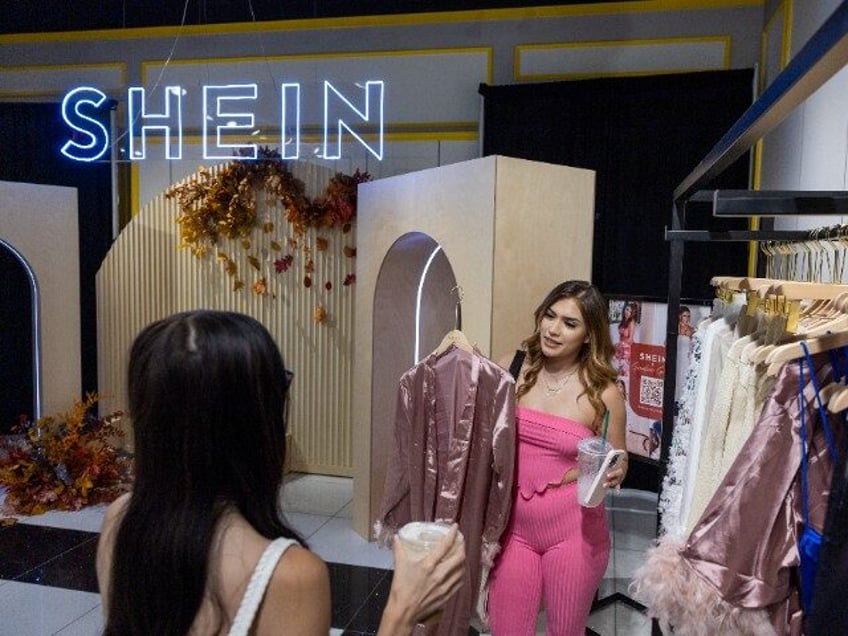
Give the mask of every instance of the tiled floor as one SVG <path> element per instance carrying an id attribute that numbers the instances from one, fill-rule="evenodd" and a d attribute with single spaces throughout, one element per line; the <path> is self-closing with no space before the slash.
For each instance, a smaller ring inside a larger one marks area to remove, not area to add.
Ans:
<path id="1" fill-rule="evenodd" d="M 102 630 L 102 617 L 94 570 L 94 556 L 103 507 L 92 507 L 75 513 L 50 513 L 36 517 L 22 518 L 18 524 L 0 529 L 0 636 L 94 636 Z M 282 501 L 289 521 L 307 540 L 311 548 L 329 564 L 333 600 L 332 635 L 362 635 L 375 633 L 390 584 L 392 561 L 390 552 L 364 540 L 352 530 L 352 481 L 345 478 L 297 474 L 288 476 Z M 618 592 L 625 593 L 631 576 L 654 536 L 656 495 L 634 491 L 625 491 L 618 495 L 608 495 L 607 507 L 613 536 L 613 552 L 600 592 L 602 597 Z M 650 620 L 624 602 L 617 602 L 593 612 L 587 628 L 603 636 L 648 636 L 651 632 Z M 539 634 L 544 634 L 544 615 L 539 620 Z"/>

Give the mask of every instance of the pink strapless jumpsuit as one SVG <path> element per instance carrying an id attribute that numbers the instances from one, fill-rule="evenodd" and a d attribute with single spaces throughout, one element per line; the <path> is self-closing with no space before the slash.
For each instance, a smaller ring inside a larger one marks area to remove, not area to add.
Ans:
<path id="1" fill-rule="evenodd" d="M 583 636 L 594 596 L 606 569 L 609 557 L 610 540 L 603 503 L 594 509 L 578 505 L 575 482 L 557 487 L 547 487 L 548 482 L 558 482 L 568 470 L 576 466 L 578 440 L 593 436 L 588 428 L 572 420 L 522 407 L 516 407 L 516 422 L 518 438 L 515 496 L 510 521 L 501 541 L 503 548 L 495 563 L 490 582 L 488 608 L 493 636 L 534 636 L 537 618 L 543 598 L 546 611 L 547 633 L 552 636 Z"/>

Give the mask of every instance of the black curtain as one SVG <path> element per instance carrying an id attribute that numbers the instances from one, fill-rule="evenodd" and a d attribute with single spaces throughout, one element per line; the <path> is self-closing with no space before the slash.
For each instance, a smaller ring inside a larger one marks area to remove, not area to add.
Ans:
<path id="1" fill-rule="evenodd" d="M 483 155 L 497 154 L 596 170 L 596 191 L 592 281 L 607 295 L 666 300 L 668 291 L 668 248 L 663 229 L 670 224 L 674 189 L 688 175 L 752 102 L 753 70 L 739 70 L 497 86 L 481 85 L 479 91 L 484 98 Z M 688 245 L 682 292 L 684 298 L 701 299 L 712 297 L 709 278 L 718 273 L 744 273 L 747 268 L 747 245 L 738 243 L 694 244 Z M 747 154 L 722 173 L 711 187 L 748 188 L 749 162 Z M 745 219 L 713 219 L 708 212 L 690 220 L 691 229 L 745 229 Z"/>
<path id="2" fill-rule="evenodd" d="M 81 356 L 81 382 L 83 393 L 97 390 L 96 305 L 95 276 L 111 244 L 112 220 L 111 166 L 108 162 L 83 163 L 67 159 L 59 151 L 69 137 L 69 130 L 62 120 L 60 104 L 50 103 L 0 103 L 0 180 L 74 187 L 78 190 L 79 221 Z M 0 432 L 5 432 L 21 412 L 22 405 L 26 407 L 25 414 L 32 416 L 32 399 L 31 364 L 25 360 L 31 357 L 31 343 L 28 288 L 21 292 L 22 274 L 16 261 L 8 256 L 0 261 L 0 276 L 5 290 L 2 296 L 3 315 L 14 314 L 18 319 L 3 323 L 0 341 L 0 379 L 19 378 L 16 382 L 0 385 Z M 101 111 L 102 123 L 109 129 L 109 109 Z M 45 250 L 50 250 L 50 237 L 45 237 Z M 14 282 L 11 288 L 6 286 L 7 281 Z"/>

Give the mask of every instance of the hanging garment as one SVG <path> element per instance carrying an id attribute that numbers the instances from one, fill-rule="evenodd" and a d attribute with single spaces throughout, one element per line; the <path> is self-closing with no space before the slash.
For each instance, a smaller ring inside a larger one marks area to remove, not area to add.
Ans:
<path id="1" fill-rule="evenodd" d="M 783 365 L 772 392 L 753 431 L 684 545 L 669 537 L 650 550 L 646 562 L 636 573 L 631 591 L 667 629 L 673 627 L 675 634 L 705 636 L 712 634 L 773 634 L 799 636 L 802 632 L 802 616 L 797 585 L 799 558 L 796 538 L 801 534 L 803 523 L 800 501 L 800 444 L 799 368 L 797 362 Z M 807 375 L 803 393 L 806 419 L 816 425 L 809 439 L 810 523 L 819 531 L 824 525 L 832 464 L 814 400 L 815 390 Z M 813 357 L 820 386 L 830 380 L 830 365 L 823 354 Z M 831 428 L 839 416 L 831 415 Z"/>
<path id="2" fill-rule="evenodd" d="M 716 403 L 717 397 L 718 382 L 723 366 L 723 359 L 730 345 L 727 339 L 733 337 L 733 328 L 728 315 L 708 325 L 705 330 L 700 372 L 698 378 L 692 416 L 692 429 L 685 474 L 683 478 L 679 516 L 680 534 L 684 534 L 694 494 L 704 431 L 706 427 L 703 423 L 707 421 L 711 406 Z"/>
<path id="3" fill-rule="evenodd" d="M 465 584 L 444 609 L 441 621 L 426 632 L 443 636 L 466 636 L 480 583 L 482 566 L 490 567 L 500 548 L 500 537 L 509 520 L 515 458 L 515 382 L 507 372 L 475 350 L 470 352 L 452 345 L 446 351 L 429 355 L 400 378 L 396 410 L 394 448 L 390 454 L 380 515 L 374 527 L 378 540 L 385 545 L 392 535 L 408 521 L 456 520 L 465 538 L 467 560 Z"/>
<path id="4" fill-rule="evenodd" d="M 846 440 L 843 438 L 839 455 L 840 465 L 834 470 L 818 570 L 815 582 L 812 607 L 805 625 L 806 636 L 826 636 L 848 633 L 848 605 L 845 598 L 845 591 L 848 587 L 848 475 L 846 459 Z"/>
<path id="5" fill-rule="evenodd" d="M 744 336 L 732 342 L 726 355 L 719 380 L 716 401 L 712 406 L 708 420 L 704 423 L 698 472 L 692 490 L 692 497 L 686 529 L 690 532 L 701 516 L 709 500 L 728 471 L 755 426 L 766 398 L 774 384 L 773 376 L 756 372 L 756 364 L 743 356 L 745 349 L 756 342 L 754 336 Z"/>
<path id="6" fill-rule="evenodd" d="M 692 438 L 693 416 L 696 397 L 696 390 L 702 365 L 704 334 L 707 325 L 702 323 L 692 337 L 690 362 L 676 406 L 677 411 L 673 429 L 672 438 L 668 453 L 668 461 L 658 501 L 658 510 L 660 517 L 659 536 L 670 534 L 677 536 L 683 532 L 683 524 L 680 518 L 683 495 L 689 457 L 689 450 Z"/>

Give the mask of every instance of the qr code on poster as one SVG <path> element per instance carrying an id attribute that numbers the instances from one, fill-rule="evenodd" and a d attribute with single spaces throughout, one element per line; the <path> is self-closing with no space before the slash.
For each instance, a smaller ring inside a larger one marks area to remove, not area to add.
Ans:
<path id="1" fill-rule="evenodd" d="M 659 378 L 654 378 L 642 376 L 640 379 L 639 394 L 639 400 L 640 404 L 651 407 L 662 408 L 663 402 L 663 379 Z"/>

